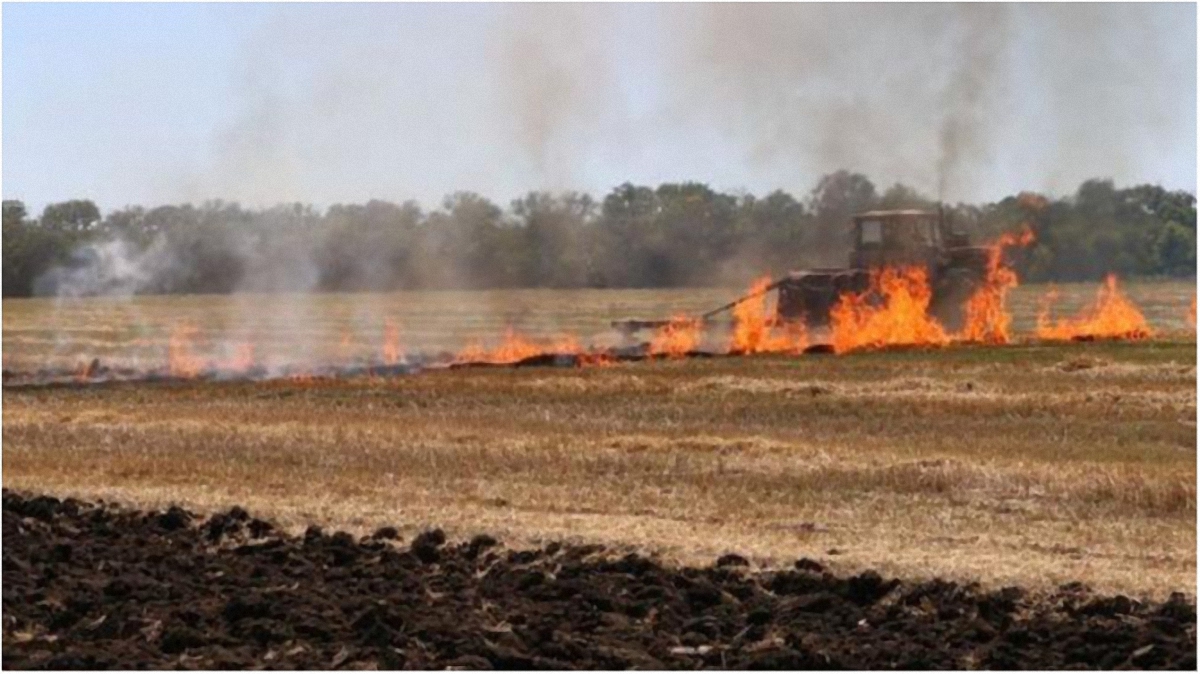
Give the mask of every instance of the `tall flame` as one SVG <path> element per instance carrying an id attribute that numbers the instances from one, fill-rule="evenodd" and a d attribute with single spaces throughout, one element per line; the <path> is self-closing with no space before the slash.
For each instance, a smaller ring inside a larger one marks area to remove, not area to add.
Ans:
<path id="1" fill-rule="evenodd" d="M 672 358 L 682 357 L 695 349 L 700 340 L 701 330 L 701 324 L 698 320 L 686 317 L 675 317 L 667 324 L 656 331 L 650 342 L 649 351 L 651 355 L 662 355 Z"/>
<path id="2" fill-rule="evenodd" d="M 942 326 L 927 313 L 932 294 L 924 267 L 901 267 L 878 270 L 871 273 L 869 288 L 863 293 L 844 293 L 831 310 L 830 315 L 833 351 L 838 354 L 865 348 L 877 348 L 892 345 L 944 345 L 951 339 Z"/>
<path id="3" fill-rule="evenodd" d="M 168 370 L 171 376 L 183 378 L 195 378 L 206 367 L 205 363 L 193 350 L 195 338 L 198 333 L 198 328 L 190 323 L 186 323 L 175 326 L 168 340 Z"/>
<path id="4" fill-rule="evenodd" d="M 385 320 L 384 333 L 384 339 L 382 349 L 383 360 L 385 364 L 390 366 L 399 364 L 404 357 L 400 342 L 399 328 L 391 319 Z"/>
<path id="5" fill-rule="evenodd" d="M 1196 295 L 1193 295 L 1187 315 L 1188 328 L 1193 331 L 1196 331 L 1197 327 L 1197 299 Z"/>
<path id="6" fill-rule="evenodd" d="M 981 284 L 968 300 L 965 308 L 966 317 L 962 331 L 956 338 L 964 341 L 994 344 L 1007 344 L 1010 340 L 1010 328 L 1012 320 L 1006 304 L 1008 292 L 1019 284 L 1016 272 L 1004 264 L 1004 253 L 1007 248 L 1015 246 L 1026 246 L 1034 240 L 1033 232 L 1028 228 L 1019 233 L 1005 233 L 989 247 L 986 272 Z"/>
<path id="7" fill-rule="evenodd" d="M 772 325 L 766 299 L 767 291 L 772 281 L 769 276 L 756 280 L 747 294 L 749 298 L 734 306 L 732 311 L 734 322 L 729 351 L 735 353 L 745 354 L 766 353 L 801 353 L 807 346 L 807 334 L 802 322 L 794 322 L 781 329 Z"/>
<path id="8" fill-rule="evenodd" d="M 254 343 L 247 341 L 237 344 L 234 348 L 234 352 L 231 358 L 225 363 L 225 367 L 233 371 L 242 372 L 246 371 L 253 367 L 254 363 Z"/>
<path id="9" fill-rule="evenodd" d="M 1115 275 L 1110 274 L 1098 291 L 1094 303 L 1074 317 L 1051 322 L 1050 317 L 1051 306 L 1057 298 L 1057 292 L 1052 290 L 1044 298 L 1037 319 L 1036 336 L 1041 339 L 1060 340 L 1099 338 L 1142 339 L 1152 336 L 1153 332 L 1139 309 L 1119 290 Z"/>

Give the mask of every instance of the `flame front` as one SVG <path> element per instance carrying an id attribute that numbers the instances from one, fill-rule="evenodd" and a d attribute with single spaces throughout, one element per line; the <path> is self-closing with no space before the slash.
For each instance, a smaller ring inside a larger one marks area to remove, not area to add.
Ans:
<path id="1" fill-rule="evenodd" d="M 504 339 L 496 348 L 488 349 L 477 341 L 470 343 L 457 354 L 454 360 L 459 363 L 475 362 L 501 364 L 511 364 L 534 356 L 552 354 L 577 355 L 584 353 L 576 338 L 570 335 L 565 335 L 552 342 L 538 343 L 519 334 L 511 327 L 506 329 Z"/>
<path id="2" fill-rule="evenodd" d="M 650 340 L 649 351 L 650 355 L 661 355 L 671 358 L 679 358 L 694 350 L 700 341 L 702 327 L 700 321 L 692 318 L 684 317 L 677 317 L 670 320 L 668 324 L 658 329 Z"/>
<path id="3" fill-rule="evenodd" d="M 1003 235 L 989 247 L 986 272 L 981 284 L 968 300 L 965 308 L 966 316 L 962 332 L 955 337 L 963 341 L 993 344 L 1007 344 L 1010 340 L 1011 315 L 1007 309 L 1007 297 L 1009 290 L 1018 286 L 1018 278 L 1014 270 L 1004 264 L 1004 253 L 1007 248 L 1015 246 L 1028 246 L 1035 236 L 1029 228 L 1018 234 L 1008 233 Z"/>
<path id="4" fill-rule="evenodd" d="M 206 365 L 202 358 L 195 354 L 194 349 L 195 338 L 198 333 L 198 328 L 190 323 L 186 323 L 175 326 L 168 340 L 168 370 L 171 376 L 182 378 L 193 378 L 198 376 L 204 369 Z"/>
<path id="5" fill-rule="evenodd" d="M 772 282 L 771 277 L 763 277 L 753 283 L 746 299 L 733 307 L 733 331 L 729 348 L 729 352 L 743 354 L 768 353 L 802 353 L 807 346 L 807 333 L 802 322 L 793 322 L 782 328 L 772 325 L 766 296 Z"/>
<path id="6" fill-rule="evenodd" d="M 1142 313 L 1119 289 L 1115 275 L 1110 274 L 1098 291 L 1095 302 L 1074 317 L 1051 322 L 1050 317 L 1051 305 L 1057 300 L 1057 292 L 1052 290 L 1044 297 L 1037 319 L 1036 336 L 1041 339 L 1056 340 L 1088 339 L 1101 338 L 1140 339 L 1151 337 L 1153 333 Z"/>
<path id="7" fill-rule="evenodd" d="M 252 342 L 246 341 L 235 346 L 233 355 L 226 364 L 226 368 L 236 372 L 243 372 L 247 371 L 253 367 L 255 359 L 254 354 L 254 346 Z"/>
<path id="8" fill-rule="evenodd" d="M 940 346 L 955 342 L 1006 344 L 1012 340 L 1012 318 L 1006 305 L 1009 291 L 1018 285 L 1017 274 L 1003 263 L 1006 249 L 1030 244 L 1034 234 L 1027 230 L 1003 235 L 989 247 L 983 281 L 963 306 L 966 318 L 962 332 L 951 334 L 928 312 L 934 297 L 926 268 L 919 266 L 882 268 L 871 272 L 865 292 L 842 294 L 830 311 L 830 345 L 836 354 L 901 345 Z M 488 349 L 479 341 L 467 345 L 453 358 L 452 363 L 514 364 L 537 356 L 571 356 L 554 363 L 572 362 L 580 367 L 610 365 L 644 355 L 683 359 L 700 346 L 705 328 L 704 320 L 678 315 L 654 332 L 647 346 L 628 357 L 624 350 L 582 345 L 575 335 L 562 335 L 555 338 L 531 338 L 507 327 L 500 344 Z M 1098 291 L 1094 302 L 1074 317 L 1051 320 L 1051 306 L 1058 297 L 1054 289 L 1045 295 L 1038 313 L 1035 335 L 1044 340 L 1069 340 L 1103 338 L 1142 339 L 1155 335 L 1142 313 L 1120 290 L 1115 276 L 1109 275 Z M 770 353 L 803 354 L 809 342 L 803 321 L 777 323 L 769 296 L 772 279 L 764 276 L 753 283 L 746 298 L 732 306 L 732 327 L 727 348 L 730 355 Z M 190 322 L 174 325 L 167 343 L 167 371 L 172 378 L 188 379 L 203 376 L 256 375 L 255 345 L 249 341 L 224 345 L 217 357 L 203 358 L 197 348 L 198 327 Z M 129 377 L 136 368 L 109 368 L 94 359 L 56 376 L 73 376 L 76 381 L 87 382 L 97 378 Z M 382 362 L 390 366 L 408 362 L 401 346 L 399 325 L 391 319 L 384 320 Z M 306 372 L 288 366 L 281 375 L 302 384 L 341 370 L 323 365 Z M 338 351 L 343 359 L 351 349 L 352 334 L 343 328 Z M 1197 299 L 1194 294 L 1186 311 L 1189 329 L 1195 332 Z M 418 355 L 415 363 L 447 363 Z M 161 349 L 161 342 L 155 340 L 144 345 Z M 269 373 L 264 367 L 256 372 L 260 376 Z"/>
<path id="9" fill-rule="evenodd" d="M 843 294 L 830 312 L 830 320 L 833 351 L 839 354 L 866 348 L 878 348 L 893 345 L 944 345 L 950 341 L 950 337 L 941 325 L 927 313 L 932 296 L 926 270 L 922 267 L 901 267 L 878 270 L 871 273 L 869 287 L 865 292 Z"/>
<path id="10" fill-rule="evenodd" d="M 384 332 L 384 338 L 382 350 L 383 360 L 385 365 L 392 366 L 399 364 L 404 358 L 402 348 L 400 344 L 399 327 L 390 319 L 385 321 Z"/>

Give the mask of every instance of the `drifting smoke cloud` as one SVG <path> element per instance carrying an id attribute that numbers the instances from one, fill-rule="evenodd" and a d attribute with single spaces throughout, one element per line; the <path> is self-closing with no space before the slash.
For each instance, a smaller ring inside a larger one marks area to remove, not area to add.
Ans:
<path id="1" fill-rule="evenodd" d="M 153 282 L 174 267 L 176 263 L 164 237 L 159 236 L 144 249 L 121 239 L 88 243 L 79 247 L 74 253 L 71 264 L 51 269 L 34 282 L 35 294 L 75 298 L 99 295 L 130 296 L 147 290 Z"/>
<path id="2" fill-rule="evenodd" d="M 675 104 L 706 123 L 718 123 L 745 148 L 748 160 L 761 167 L 778 166 L 810 176 L 842 168 L 861 170 L 878 179 L 901 180 L 927 189 L 934 187 L 940 197 L 961 197 L 974 171 L 987 158 L 1003 123 L 1002 101 L 1011 73 L 1013 7 L 1002 5 L 721 5 L 700 7 L 699 21 L 673 17 L 680 31 L 672 72 L 685 83 Z"/>
<path id="3" fill-rule="evenodd" d="M 1138 181 L 1156 178 L 1135 172 L 1153 154 L 1148 138 L 1194 144 L 1195 8 L 1182 6 L 946 4 L 838 4 L 832 5 L 723 5 L 667 8 L 674 38 L 672 76 L 684 84 L 674 90 L 677 113 L 718 125 L 744 149 L 746 158 L 761 169 L 812 175 L 852 167 L 882 181 L 902 180 L 947 199 L 971 200 L 997 196 L 990 183 L 1016 176 L 1024 188 L 1067 189 L 1092 176 L 1116 176 Z"/>
<path id="4" fill-rule="evenodd" d="M 1002 79 L 1004 62 L 1010 45 L 1010 9 L 1000 5 L 955 6 L 960 34 L 955 43 L 961 57 L 951 67 L 948 84 L 943 93 L 944 114 L 939 135 L 938 184 L 937 193 L 938 199 L 946 199 L 952 178 L 962 176 L 987 160 L 992 140 L 987 132 L 992 119 L 990 103 L 997 99 L 1007 83 Z"/>
<path id="5" fill-rule="evenodd" d="M 1067 190 L 1090 177 L 1105 176 L 1124 182 L 1170 179 L 1170 175 L 1147 175 L 1150 166 L 1161 167 L 1163 146 L 1195 143 L 1195 7 L 1186 5 L 835 4 L 535 5 L 462 6 L 425 10 L 418 21 L 394 6 L 283 7 L 254 34 L 237 69 L 231 103 L 235 118 L 215 134 L 209 168 L 190 176 L 183 191 L 187 199 L 231 198 L 252 204 L 423 199 L 469 188 L 501 200 L 531 189 L 606 191 L 616 183 L 688 178 L 760 191 L 813 185 L 821 175 L 844 167 L 865 172 L 881 184 L 902 181 L 945 199 L 981 201 L 1024 189 Z M 695 144 L 713 145 L 697 155 L 684 148 Z"/>
<path id="6" fill-rule="evenodd" d="M 617 111 L 615 90 L 611 68 L 613 52 L 611 37 L 616 17 L 611 8 L 592 5 L 561 4 L 557 5 L 518 5 L 507 7 L 489 47 L 494 54 L 497 87 L 502 113 L 510 123 L 510 132 L 532 165 L 537 185 L 544 188 L 563 189 L 570 187 L 574 168 L 591 142 Z"/>

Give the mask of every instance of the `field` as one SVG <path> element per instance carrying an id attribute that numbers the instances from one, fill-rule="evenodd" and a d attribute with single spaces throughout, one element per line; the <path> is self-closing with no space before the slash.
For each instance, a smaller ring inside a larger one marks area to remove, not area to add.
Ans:
<path id="1" fill-rule="evenodd" d="M 28 371 L 44 367 L 73 368 L 97 356 L 106 362 L 152 367 L 166 364 L 168 337 L 183 325 L 195 328 L 195 351 L 217 359 L 229 357 L 237 345 L 253 344 L 255 360 L 267 365 L 340 363 L 380 356 L 390 322 L 398 334 L 402 352 L 455 351 L 475 339 L 494 345 L 508 327 L 527 335 L 549 337 L 573 333 L 582 343 L 613 344 L 619 339 L 609 328 L 609 321 L 630 318 L 658 318 L 703 312 L 741 295 L 745 289 L 612 290 L 530 290 L 474 292 L 420 292 L 341 294 L 302 296 L 259 295 L 65 299 L 14 299 L 3 302 L 3 368 Z M 1194 331 L 1188 323 L 1188 306 L 1197 293 L 1193 284 L 1173 282 L 1135 282 L 1122 286 L 1154 328 L 1171 336 L 1194 339 Z M 1009 297 L 1017 337 L 1032 333 L 1039 304 L 1050 288 L 1044 286 L 1021 286 Z M 1094 298 L 1097 284 L 1069 284 L 1059 287 L 1060 301 L 1054 305 L 1054 317 L 1072 313 Z"/>
<path id="2" fill-rule="evenodd" d="M 177 507 L 149 512 L 44 496 L 31 497 L 4 490 L 4 669 L 549 669 L 903 669 L 1028 669 L 1097 668 L 1195 670 L 1195 606 L 1181 593 L 1159 603 L 1093 595 L 1075 583 L 1040 597 L 1013 587 L 994 590 L 939 580 L 909 582 L 869 572 L 839 577 L 808 557 L 785 569 L 757 571 L 741 556 L 729 554 L 701 568 L 663 565 L 638 554 L 570 544 L 515 551 L 482 534 L 457 543 L 435 529 L 408 539 L 385 527 L 363 538 L 309 527 L 302 536 L 289 536 L 237 507 L 203 517 Z"/>
<path id="3" fill-rule="evenodd" d="M 297 531 L 314 522 L 363 534 L 388 523 L 408 534 L 439 525 L 454 539 L 485 531 L 515 545 L 537 545 L 555 539 L 598 542 L 656 553 L 668 562 L 695 564 L 735 550 L 760 566 L 786 565 L 798 557 L 812 557 L 843 573 L 871 567 L 908 578 L 938 577 L 1049 590 L 1062 582 L 1081 581 L 1100 591 L 1161 599 L 1179 589 L 1194 597 L 1196 533 L 1196 345 L 1185 321 L 1194 287 L 1184 284 L 1133 284 L 1128 292 L 1163 338 L 1141 343 L 1022 344 L 854 354 L 695 359 L 576 369 L 532 368 L 431 371 L 411 376 L 336 380 L 104 385 L 6 389 L 3 396 L 4 486 L 160 508 L 174 502 L 205 513 L 239 504 Z M 144 339 L 144 359 L 160 361 L 170 325 L 190 319 L 210 338 L 250 335 L 261 356 L 334 358 L 349 331 L 355 354 L 378 353 L 385 317 L 399 322 L 407 349 L 455 348 L 448 337 L 495 337 L 509 324 L 533 333 L 597 333 L 610 319 L 705 309 L 731 297 L 730 290 L 467 293 L 324 296 L 300 303 L 281 298 L 147 298 L 129 302 L 92 300 L 54 305 L 45 301 L 4 302 L 5 368 L 127 355 L 118 344 Z M 1043 288 L 1021 288 L 1012 300 L 1018 333 L 1030 327 Z M 1093 286 L 1063 288 L 1066 310 L 1089 299 Z"/>

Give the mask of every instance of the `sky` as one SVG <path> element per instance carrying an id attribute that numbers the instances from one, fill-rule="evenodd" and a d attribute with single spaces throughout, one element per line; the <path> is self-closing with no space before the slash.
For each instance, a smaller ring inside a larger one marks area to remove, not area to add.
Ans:
<path id="1" fill-rule="evenodd" d="M 298 201 L 317 205 L 415 199 L 430 209 L 455 190 L 472 190 L 503 204 L 532 189 L 581 190 L 600 197 L 618 184 L 697 180 L 721 190 L 807 193 L 824 173 L 843 168 L 863 171 L 882 188 L 898 180 L 950 201 L 992 201 L 1024 189 L 1066 195 L 1086 178 L 1107 177 L 1121 184 L 1156 182 L 1175 189 L 1196 190 L 1196 5 L 774 5 L 242 4 L 3 4 L 3 198 L 24 200 L 34 213 L 50 202 L 89 197 L 106 211 L 135 203 L 147 206 L 220 199 L 256 206 Z"/>

